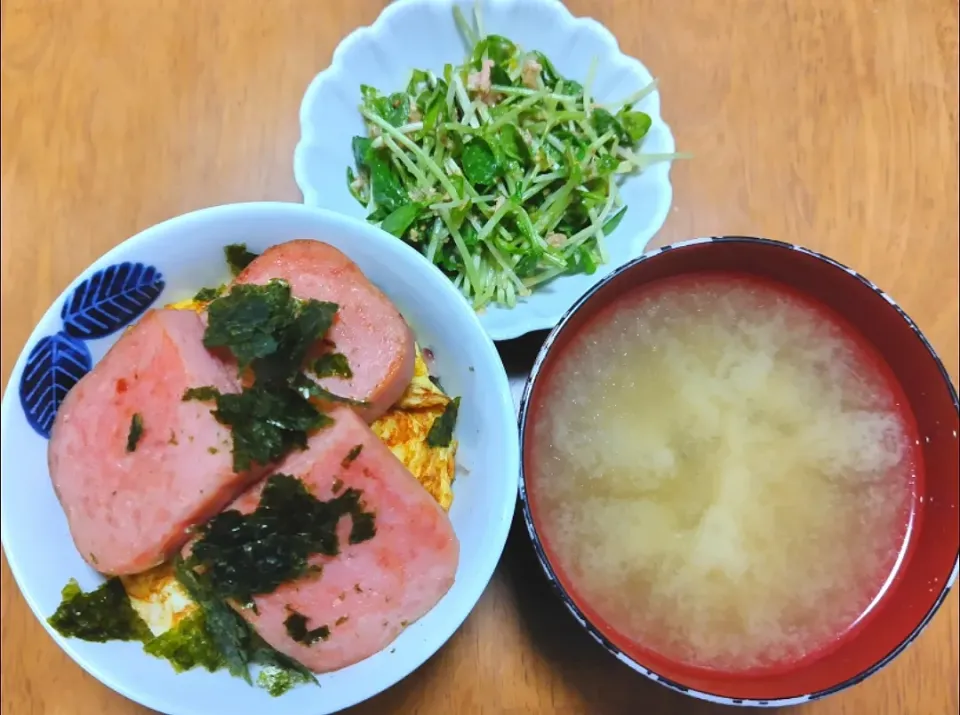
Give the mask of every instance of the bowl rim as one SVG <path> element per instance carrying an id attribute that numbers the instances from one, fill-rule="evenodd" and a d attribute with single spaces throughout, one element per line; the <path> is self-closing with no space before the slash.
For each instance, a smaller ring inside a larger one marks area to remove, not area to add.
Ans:
<path id="1" fill-rule="evenodd" d="M 300 214 L 313 214 L 319 218 L 383 240 L 383 236 L 372 236 L 380 230 L 358 219 L 325 209 L 294 202 L 270 201 L 253 201 L 213 205 L 170 217 L 140 230 L 117 243 L 86 266 L 57 295 L 34 325 L 12 367 L 5 386 L 0 411 L 3 427 L 0 438 L 6 439 L 7 427 L 20 405 L 16 382 L 22 374 L 30 351 L 40 336 L 41 328 L 57 317 L 63 302 L 77 286 L 94 272 L 121 260 L 120 256 L 134 245 L 167 233 L 253 212 Z M 446 645 L 473 612 L 492 579 L 504 549 L 516 509 L 516 487 L 519 483 L 519 438 L 515 439 L 498 447 L 502 454 L 501 460 L 508 468 L 500 478 L 510 481 L 506 486 L 508 497 L 493 507 L 500 523 L 492 527 L 493 538 L 487 541 L 483 556 L 474 572 L 482 574 L 470 591 L 460 595 L 458 600 L 463 604 L 441 629 L 434 629 L 426 646 L 420 646 L 397 672 L 398 676 L 357 697 L 350 697 L 346 708 L 366 701 L 407 678 Z M 110 669 L 102 669 L 75 648 L 75 639 L 61 637 L 48 623 L 34 592 L 28 592 L 23 586 L 22 554 L 12 553 L 8 546 L 13 535 L 6 519 L 0 519 L 0 544 L 17 588 L 33 615 L 58 647 L 75 663 L 103 685 L 132 701 L 153 708 L 171 706 L 170 702 L 147 698 L 127 680 L 115 677 Z M 506 429 L 516 429 L 516 411 L 506 372 L 491 338 L 480 324 L 474 311 L 439 270 L 411 247 L 401 242 L 390 241 L 392 249 L 413 256 L 413 261 L 425 270 L 434 271 L 443 278 L 443 284 L 463 302 L 463 324 L 476 332 L 484 354 L 474 358 L 493 368 L 495 383 L 485 392 L 495 392 L 494 402 Z M 0 508 L 4 512 L 10 507 L 5 499 Z"/>
<path id="2" fill-rule="evenodd" d="M 344 58 L 352 46 L 370 38 L 380 37 L 385 28 L 398 14 L 418 8 L 440 5 L 465 7 L 474 4 L 468 0 L 393 0 L 368 24 L 355 28 L 340 41 L 332 53 L 329 64 L 314 75 L 307 86 L 298 110 L 299 135 L 292 157 L 294 179 L 306 205 L 320 209 L 317 189 L 309 178 L 306 155 L 308 147 L 315 143 L 318 119 L 310 110 L 323 86 L 345 67 Z M 640 59 L 624 51 L 617 38 L 608 27 L 591 17 L 575 15 L 564 3 L 557 0 L 524 0 L 541 6 L 556 16 L 562 23 L 584 28 L 602 38 L 610 54 L 626 61 L 633 72 L 655 80 L 655 76 Z M 642 255 L 647 245 L 661 230 L 669 217 L 674 201 L 671 160 L 666 162 L 662 177 L 656 182 L 661 196 L 646 228 L 623 238 L 628 247 L 629 256 L 620 265 L 611 265 L 609 276 Z M 522 303 L 509 310 L 513 318 L 506 329 L 487 327 L 481 318 L 482 329 L 496 342 L 512 340 L 534 332 L 552 329 L 577 302 L 576 289 L 562 292 L 556 302 L 570 304 L 567 309 L 553 308 L 540 314 L 531 312 L 524 320 L 516 320 L 516 311 L 522 309 Z M 676 152 L 676 140 L 669 124 L 663 117 L 660 90 L 656 87 L 651 94 L 655 101 L 655 111 L 647 111 L 656 124 L 661 125 L 666 134 L 665 153 Z M 511 0 L 476 0 L 477 5 L 510 4 Z M 586 290 L 592 290 L 605 276 L 595 280 Z M 339 213 L 340 209 L 327 209 Z"/>
<path id="3" fill-rule="evenodd" d="M 684 240 L 656 248 L 619 267 L 585 292 L 565 314 L 545 339 L 524 386 L 518 415 L 521 449 L 520 472 L 520 492 L 521 512 L 538 560 L 554 590 L 574 618 L 605 650 L 637 672 L 673 690 L 699 699 L 726 705 L 769 708 L 786 706 L 815 701 L 857 685 L 886 666 L 915 641 L 928 625 L 947 597 L 960 572 L 960 546 L 951 570 L 933 604 L 907 636 L 894 648 L 868 668 L 836 685 L 811 693 L 762 699 L 725 696 L 691 687 L 664 676 L 640 663 L 624 652 L 593 625 L 562 584 L 548 558 L 534 523 L 526 487 L 525 461 L 523 457 L 529 405 L 535 383 L 546 359 L 558 337 L 575 314 L 610 281 L 639 265 L 669 251 L 706 243 L 762 243 L 781 249 L 797 251 L 821 260 L 833 268 L 841 270 L 869 288 L 891 305 L 920 341 L 937 366 L 956 410 L 960 413 L 960 398 L 940 357 L 922 331 L 891 296 L 857 271 L 834 259 L 810 248 L 768 238 L 737 235 L 718 235 Z"/>

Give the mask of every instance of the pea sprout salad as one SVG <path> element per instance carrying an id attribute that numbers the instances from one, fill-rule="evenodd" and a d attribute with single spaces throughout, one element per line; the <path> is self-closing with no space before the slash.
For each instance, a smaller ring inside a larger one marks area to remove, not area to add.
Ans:
<path id="1" fill-rule="evenodd" d="M 367 85 L 361 86 L 361 112 L 368 135 L 353 137 L 352 146 L 356 167 L 347 167 L 347 180 L 351 194 L 369 210 L 368 220 L 416 248 L 451 279 L 478 311 L 493 303 L 511 308 L 535 288 L 564 273 L 593 273 L 607 258 L 604 240 L 614 232 L 627 210 L 617 186 L 626 178 L 655 162 L 681 158 L 681 154 L 644 154 L 639 151 L 652 122 L 649 115 L 632 107 L 657 88 L 655 81 L 615 105 L 596 103 L 590 92 L 596 64 L 591 65 L 583 84 L 562 76 L 543 52 L 522 50 L 506 37 L 484 34 L 481 12 L 477 6 L 473 26 L 455 6 L 453 15 L 469 51 L 464 65 L 446 64 L 441 74 L 415 68 L 405 89 L 387 94 Z"/>

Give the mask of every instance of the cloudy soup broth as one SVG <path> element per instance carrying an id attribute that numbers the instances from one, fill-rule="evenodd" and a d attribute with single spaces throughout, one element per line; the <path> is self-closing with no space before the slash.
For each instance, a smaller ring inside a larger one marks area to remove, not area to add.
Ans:
<path id="1" fill-rule="evenodd" d="M 780 285 L 741 275 L 708 273 L 661 280 L 624 295 L 581 329 L 559 355 L 537 396 L 526 487 L 541 540 L 563 583 L 591 617 L 641 648 L 689 666 L 732 672 L 770 670 L 821 654 L 866 617 L 891 582 L 906 550 L 917 490 L 916 428 L 899 385 L 869 343 L 831 311 Z"/>

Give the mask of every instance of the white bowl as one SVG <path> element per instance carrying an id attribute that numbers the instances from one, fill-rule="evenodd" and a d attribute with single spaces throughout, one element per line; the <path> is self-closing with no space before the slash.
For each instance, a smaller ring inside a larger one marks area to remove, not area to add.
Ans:
<path id="1" fill-rule="evenodd" d="M 452 6 L 459 5 L 470 18 L 473 5 L 471 0 L 398 0 L 386 8 L 372 26 L 358 29 L 342 41 L 334 53 L 330 66 L 315 77 L 305 94 L 300 113 L 302 135 L 294 155 L 294 175 L 307 204 L 362 218 L 366 209 L 349 194 L 345 177 L 347 167 L 352 165 L 351 137 L 366 134 L 359 110 L 361 83 L 394 92 L 405 86 L 414 67 L 441 72 L 445 63 L 462 63 L 466 50 L 453 20 Z M 653 77 L 639 61 L 622 53 L 614 36 L 594 19 L 576 18 L 557 0 L 483 0 L 482 9 L 486 33 L 505 35 L 525 49 L 544 51 L 562 75 L 583 82 L 593 59 L 598 60 L 592 95 L 602 102 L 619 100 L 648 85 Z M 507 340 L 535 330 L 552 328 L 579 297 L 616 268 L 639 256 L 666 219 L 673 198 L 668 163 L 658 163 L 625 182 L 620 190 L 628 208 L 620 225 L 606 242 L 610 260 L 591 275 L 563 276 L 540 288 L 512 309 L 490 306 L 480 316 L 481 323 L 493 340 Z M 636 106 L 651 116 L 652 125 L 642 144 L 642 153 L 671 153 L 675 151 L 673 135 L 660 116 L 660 95 L 653 91 Z"/>
<path id="2" fill-rule="evenodd" d="M 516 419 L 506 374 L 493 345 L 470 308 L 444 276 L 413 249 L 363 222 L 297 204 L 259 203 L 216 207 L 181 216 L 150 228 L 117 246 L 86 270 L 44 314 L 15 365 L 2 404 L 2 500 L 0 518 L 3 545 L 11 569 L 29 605 L 59 645 L 88 672 L 124 696 L 169 715 L 259 714 L 321 715 L 353 705 L 396 683 L 422 664 L 454 633 L 474 606 L 488 582 L 504 545 L 516 503 L 519 470 Z M 191 671 L 177 676 L 168 663 L 143 653 L 138 644 L 114 643 L 100 644 L 61 638 L 44 621 L 58 606 L 61 588 L 74 576 L 86 591 L 103 581 L 77 553 L 48 475 L 46 431 L 55 403 L 37 397 L 48 388 L 63 389 L 88 360 L 95 364 L 120 333 L 88 339 L 69 307 L 62 316 L 61 308 L 79 285 L 103 271 L 126 274 L 91 309 L 103 309 L 93 335 L 122 328 L 151 302 L 161 305 L 192 296 L 201 286 L 218 284 L 227 278 L 222 246 L 242 241 L 258 252 L 273 244 L 302 237 L 320 238 L 343 250 L 392 299 L 410 323 L 421 346 L 431 348 L 436 356 L 435 369 L 448 391 L 463 396 L 456 434 L 459 441 L 458 470 L 450 518 L 460 541 L 460 562 L 453 587 L 429 613 L 405 630 L 389 648 L 360 663 L 319 678 L 321 687 L 301 686 L 276 699 L 223 672 Z M 36 358 L 53 345 L 60 351 L 49 364 Z M 124 263 L 154 267 L 157 271 L 114 268 Z M 121 291 L 125 300 L 108 304 Z"/>

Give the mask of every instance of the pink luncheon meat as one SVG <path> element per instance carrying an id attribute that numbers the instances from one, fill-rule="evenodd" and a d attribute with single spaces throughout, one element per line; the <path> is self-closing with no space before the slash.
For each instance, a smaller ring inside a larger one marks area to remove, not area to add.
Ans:
<path id="1" fill-rule="evenodd" d="M 269 248 L 249 265 L 236 279 L 237 283 L 265 284 L 272 279 L 283 279 L 290 284 L 293 295 L 299 298 L 334 302 L 339 305 L 337 318 L 328 336 L 333 343 L 332 349 L 345 355 L 353 372 L 353 378 L 329 377 L 320 383 L 335 394 L 366 401 L 369 405 L 357 411 L 371 423 L 398 400 L 412 380 L 415 357 L 414 339 L 409 327 L 392 302 L 364 276 L 357 265 L 331 245 L 315 240 L 304 239 L 291 241 Z"/>
<path id="2" fill-rule="evenodd" d="M 364 510 L 374 512 L 376 533 L 371 539 L 351 546 L 348 541 L 352 518 L 344 516 L 339 524 L 340 554 L 334 557 L 314 556 L 312 563 L 323 566 L 320 572 L 282 585 L 272 593 L 254 598 L 257 609 L 239 610 L 268 644 L 318 673 L 337 670 L 373 655 L 393 641 L 406 625 L 426 614 L 452 586 L 458 563 L 459 544 L 445 512 L 353 410 L 341 407 L 330 413 L 336 423 L 311 437 L 306 451 L 292 453 L 275 470 L 299 478 L 318 499 L 329 500 L 342 489 L 352 488 L 361 491 Z M 330 637 L 307 646 L 290 638 L 284 623 L 294 611 L 306 617 L 309 629 L 327 625 Z M 258 503 L 261 485 L 256 485 L 232 506 L 242 512 L 252 511 Z"/>
<path id="3" fill-rule="evenodd" d="M 98 571 L 108 574 L 133 574 L 157 565 L 175 553 L 188 538 L 188 528 L 210 519 L 250 483 L 247 475 L 233 472 L 230 430 L 214 420 L 208 403 L 181 400 L 186 388 L 211 385 L 226 393 L 239 390 L 235 373 L 206 351 L 202 345 L 203 323 L 194 311 L 153 310 L 119 339 L 100 362 L 72 388 L 59 409 L 48 448 L 49 468 L 53 484 L 67 517 L 71 534 L 81 555 Z M 142 433 L 129 450 L 134 415 L 142 426 Z"/>

